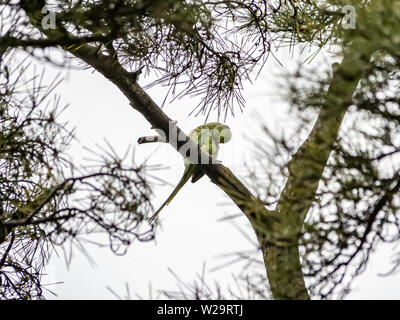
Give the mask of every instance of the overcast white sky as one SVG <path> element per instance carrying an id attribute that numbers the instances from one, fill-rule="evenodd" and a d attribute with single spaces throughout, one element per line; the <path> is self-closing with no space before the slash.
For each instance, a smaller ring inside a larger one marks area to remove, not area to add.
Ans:
<path id="1" fill-rule="evenodd" d="M 114 256 L 109 249 L 90 245 L 85 247 L 95 262 L 93 266 L 79 250 L 74 250 L 72 262 L 67 269 L 61 249 L 58 256 L 54 254 L 46 270 L 45 283 L 63 282 L 48 286 L 57 296 L 46 292 L 47 299 L 116 299 L 105 287 L 109 287 L 122 296 L 127 292 L 124 285 L 128 284 L 133 298 L 136 291 L 144 298 L 156 297 L 159 289 L 177 289 L 176 280 L 168 270 L 169 267 L 185 281 L 191 282 L 202 269 L 203 263 L 210 269 L 227 261 L 221 255 L 253 247 L 230 222 L 218 222 L 219 218 L 239 212 L 225 195 L 205 177 L 195 184 L 188 183 L 160 215 L 162 226 L 158 231 L 156 243 L 133 243 L 125 256 Z M 149 164 L 164 164 L 167 168 L 158 172 L 159 176 L 172 184 L 157 187 L 154 202 L 155 208 L 164 201 L 180 178 L 183 171 L 182 157 L 167 144 L 136 146 L 137 138 L 144 135 L 154 134 L 146 120 L 137 112 L 130 107 L 128 101 L 113 84 L 98 74 L 87 71 L 68 71 L 65 80 L 56 91 L 62 95 L 62 103 L 71 103 L 61 118 L 68 120 L 71 127 L 76 127 L 76 135 L 81 142 L 72 145 L 70 153 L 76 162 L 87 154 L 80 145 L 94 147 L 95 143 L 103 144 L 103 138 L 107 139 L 121 155 L 131 143 L 136 147 L 136 159 L 138 163 L 149 157 Z M 271 57 L 257 82 L 245 85 L 246 108 L 243 113 L 237 112 L 235 117 L 229 117 L 227 121 L 233 133 L 233 141 L 221 147 L 219 159 L 236 174 L 245 180 L 246 175 L 245 162 L 249 155 L 250 146 L 244 135 L 249 136 L 257 126 L 258 113 L 270 127 L 277 132 L 291 130 L 286 121 L 288 114 L 286 105 L 276 98 L 276 73 L 286 71 L 293 62 L 287 52 L 281 52 L 279 56 L 285 67 L 281 68 Z M 355 281 L 349 299 L 400 299 L 400 275 L 379 278 L 378 273 L 384 273 L 390 269 L 390 251 L 381 247 L 371 260 L 367 271 Z M 188 117 L 189 112 L 196 106 L 198 100 L 188 97 L 182 100 L 167 104 L 164 110 L 170 118 L 178 120 L 178 125 L 187 133 L 205 120 L 201 117 Z M 238 271 L 238 266 L 233 265 L 209 274 L 208 279 L 214 279 L 228 285 L 233 283 L 232 273 Z M 157 87 L 148 91 L 152 98 L 159 104 L 163 101 L 166 88 Z M 245 217 L 235 219 L 237 225 L 249 231 L 249 236 L 256 241 Z M 141 78 L 138 83 L 146 84 L 149 80 Z M 152 287 L 152 296 L 148 295 L 150 282 Z M 50 81 L 55 70 L 48 72 Z"/>

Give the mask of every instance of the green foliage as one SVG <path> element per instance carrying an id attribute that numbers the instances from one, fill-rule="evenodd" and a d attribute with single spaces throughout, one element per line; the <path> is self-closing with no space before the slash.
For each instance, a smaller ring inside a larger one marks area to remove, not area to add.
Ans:
<path id="1" fill-rule="evenodd" d="M 400 149 L 399 138 L 400 102 L 398 92 L 400 80 L 399 47 L 394 44 L 400 25 L 400 19 L 397 1 L 374 1 L 358 11 L 356 29 L 343 32 L 341 40 L 343 61 L 333 65 L 333 76 L 320 70 L 329 70 L 329 66 L 306 67 L 303 63 L 298 70 L 285 78 L 287 85 L 287 97 L 298 120 L 296 132 L 303 133 L 282 140 L 266 130 L 267 135 L 272 139 L 274 148 L 263 148 L 258 157 L 264 156 L 259 165 L 268 169 L 270 180 L 287 178 L 283 192 L 271 185 L 263 189 L 261 182 L 255 183 L 262 196 L 270 202 L 277 201 L 279 209 L 294 215 L 282 227 L 301 226 L 298 236 L 304 276 L 308 278 L 308 290 L 313 296 L 325 298 L 330 297 L 343 297 L 349 292 L 353 279 L 364 271 L 372 253 L 383 243 L 397 243 L 400 232 L 398 214 L 400 207 L 399 191 L 400 187 L 399 164 Z M 343 109 L 346 114 L 337 139 L 333 144 L 329 136 L 337 129 L 328 119 L 343 116 Z M 359 76 L 358 86 L 350 98 L 343 94 Z M 332 149 L 328 162 L 322 166 L 323 174 L 319 176 L 324 152 Z M 398 256 L 394 256 L 392 273 L 398 270 L 400 264 Z M 307 216 L 304 224 L 298 220 L 298 215 L 307 209 Z M 291 157 L 288 165 L 268 159 L 283 159 Z M 306 134 L 307 139 L 296 153 L 295 149 Z M 312 132 L 325 132 L 316 139 Z M 318 189 L 310 193 L 318 181 Z M 310 127 L 314 122 L 314 127 L 310 134 Z M 275 171 L 270 170 L 271 166 L 276 166 Z M 319 117 L 315 124 L 316 113 Z"/>
<path id="2" fill-rule="evenodd" d="M 82 236 L 95 233 L 104 235 L 99 241 L 108 241 L 110 247 L 116 254 L 123 254 L 133 240 L 147 241 L 153 238 L 151 230 L 139 229 L 139 224 L 146 216 L 150 208 L 149 198 L 151 191 L 148 181 L 145 177 L 146 167 L 128 163 L 124 158 L 106 150 L 96 157 L 96 162 L 80 169 L 68 160 L 65 154 L 73 136 L 65 124 L 58 121 L 60 110 L 57 106 L 59 102 L 58 98 L 50 99 L 50 95 L 60 80 L 56 79 L 49 85 L 44 84 L 44 74 L 28 76 L 29 67 L 21 65 L 13 68 L 14 55 L 3 57 L 0 72 L 0 285 L 0 297 L 24 299 L 41 298 L 43 287 L 40 282 L 42 270 L 54 246 L 63 244 L 67 242 L 78 247 Z"/>

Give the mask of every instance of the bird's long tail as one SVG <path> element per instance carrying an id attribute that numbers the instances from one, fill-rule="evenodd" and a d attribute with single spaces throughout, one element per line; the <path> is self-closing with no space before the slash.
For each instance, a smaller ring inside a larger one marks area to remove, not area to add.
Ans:
<path id="1" fill-rule="evenodd" d="M 149 220 L 150 223 L 152 223 L 164 207 L 169 204 L 179 191 L 191 177 L 195 168 L 195 166 L 194 165 L 190 165 L 185 171 L 181 179 L 171 194 L 161 206 L 153 215 Z"/>

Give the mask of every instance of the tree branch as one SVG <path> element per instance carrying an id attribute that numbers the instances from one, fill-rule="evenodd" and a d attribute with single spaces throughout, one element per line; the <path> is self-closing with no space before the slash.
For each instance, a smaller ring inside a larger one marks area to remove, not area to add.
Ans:
<path id="1" fill-rule="evenodd" d="M 367 65 L 374 50 L 367 47 L 360 50 L 361 43 L 354 41 L 352 45 L 345 50 L 342 62 L 333 64 L 333 76 L 323 104 L 316 122 L 308 137 L 292 158 L 288 165 L 289 175 L 285 186 L 282 192 L 276 208 L 276 212 L 282 223 L 280 235 L 285 238 L 282 245 L 276 242 L 262 246 L 269 279 L 274 298 L 281 299 L 291 299 L 308 298 L 308 293 L 303 290 L 305 286 L 304 279 L 301 269 L 298 240 L 307 214 L 315 198 L 318 186 L 329 157 L 336 141 L 343 118 L 352 100 L 353 95 L 363 72 L 363 67 Z M 361 59 L 365 64 L 359 64 Z M 359 69 L 355 67 L 362 65 Z"/>

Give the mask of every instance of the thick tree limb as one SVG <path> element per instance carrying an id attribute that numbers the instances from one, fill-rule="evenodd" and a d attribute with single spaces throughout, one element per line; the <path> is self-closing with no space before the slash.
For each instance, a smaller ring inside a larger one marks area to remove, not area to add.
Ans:
<path id="1" fill-rule="evenodd" d="M 286 245 L 281 245 L 276 242 L 262 246 L 267 271 L 274 298 L 283 299 L 302 298 L 306 299 L 309 295 L 301 288 L 305 288 L 304 279 L 301 269 L 298 241 L 305 218 L 315 198 L 319 183 L 331 152 L 336 141 L 343 118 L 352 100 L 353 95 L 363 72 L 363 68 L 368 64 L 374 48 L 363 47 L 361 51 L 362 43 L 355 41 L 344 53 L 342 63 L 333 65 L 333 77 L 317 120 L 307 139 L 293 156 L 289 164 L 289 175 L 285 186 L 282 192 L 275 211 L 282 221 L 281 236 L 286 238 Z M 360 59 L 365 64 L 360 64 Z"/>
<path id="2" fill-rule="evenodd" d="M 72 45 L 86 44 L 92 42 L 106 41 L 106 37 L 102 36 L 95 36 L 77 37 L 53 39 L 45 39 L 41 38 L 37 39 L 25 38 L 27 39 L 22 39 L 11 36 L 7 35 L 0 37 L 0 53 L 10 48 L 15 48 L 19 47 L 26 48 L 31 47 L 40 48 L 44 48 L 58 46 L 66 47 Z"/>

